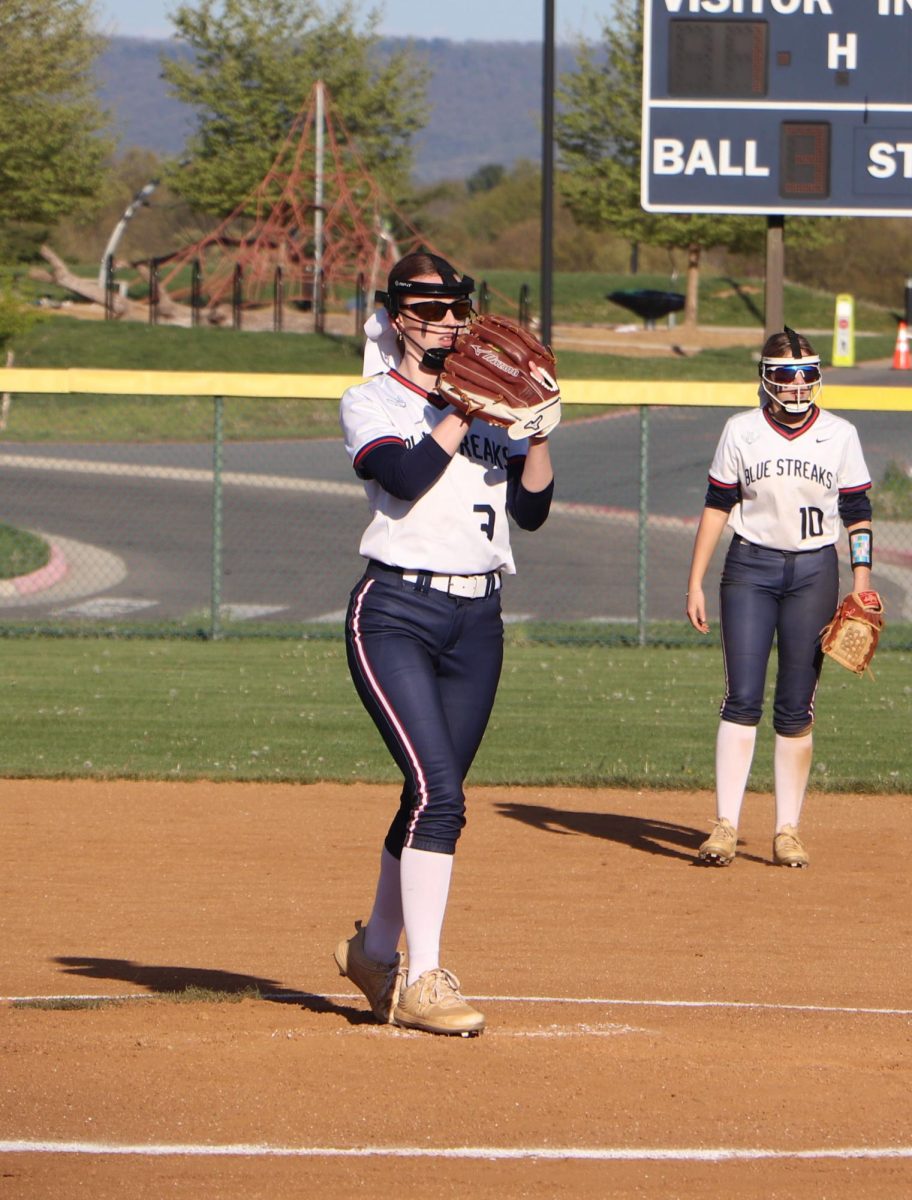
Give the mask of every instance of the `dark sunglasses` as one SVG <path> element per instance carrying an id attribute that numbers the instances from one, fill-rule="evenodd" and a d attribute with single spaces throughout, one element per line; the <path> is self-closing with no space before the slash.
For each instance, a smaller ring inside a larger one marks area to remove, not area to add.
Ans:
<path id="1" fill-rule="evenodd" d="M 461 321 L 467 319 L 473 311 L 471 298 L 461 298 L 448 303 L 436 300 L 421 301 L 407 305 L 399 305 L 400 312 L 406 312 L 412 314 L 424 321 L 433 323 L 442 321 L 448 311 L 452 311 L 455 318 Z"/>
<path id="2" fill-rule="evenodd" d="M 799 371 L 803 376 L 804 383 L 813 384 L 821 380 L 821 372 L 819 367 L 811 365 L 781 365 L 779 366 L 769 366 L 765 368 L 764 376 L 768 382 L 781 385 L 790 385 L 795 383 Z"/>

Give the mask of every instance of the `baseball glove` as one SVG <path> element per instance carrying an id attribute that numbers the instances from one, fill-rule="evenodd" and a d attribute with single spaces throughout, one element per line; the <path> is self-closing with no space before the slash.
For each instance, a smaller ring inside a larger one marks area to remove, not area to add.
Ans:
<path id="1" fill-rule="evenodd" d="M 833 618 L 821 632 L 821 649 L 836 662 L 860 676 L 868 669 L 878 644 L 879 636 L 884 624 L 882 600 L 875 590 L 849 593 L 842 601 Z"/>
<path id="2" fill-rule="evenodd" d="M 515 440 L 548 434 L 559 422 L 561 414 L 559 389 L 555 376 L 555 358 L 552 352 L 514 321 L 486 313 L 478 317 L 457 337 L 452 351 L 448 353 L 437 383 L 437 392 L 459 411 L 506 429 L 510 438 Z"/>

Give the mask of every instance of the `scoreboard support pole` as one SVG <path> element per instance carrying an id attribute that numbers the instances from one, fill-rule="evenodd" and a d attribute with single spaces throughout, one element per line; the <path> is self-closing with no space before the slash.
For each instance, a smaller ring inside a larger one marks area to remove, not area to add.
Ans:
<path id="1" fill-rule="evenodd" d="M 765 295 L 765 340 L 774 333 L 783 331 L 784 321 L 785 237 L 784 239 L 785 217 L 781 215 L 768 215 L 767 220 Z"/>

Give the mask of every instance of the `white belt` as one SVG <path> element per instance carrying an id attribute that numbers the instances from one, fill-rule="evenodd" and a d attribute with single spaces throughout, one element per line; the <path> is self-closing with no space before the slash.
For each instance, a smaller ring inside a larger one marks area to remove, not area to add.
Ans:
<path id="1" fill-rule="evenodd" d="M 431 589 L 462 598 L 481 598 L 499 590 L 501 586 L 501 577 L 499 572 L 469 575 L 449 575 L 433 574 L 429 576 L 425 573 L 413 572 L 402 572 L 402 581 L 415 585 L 424 582 Z"/>

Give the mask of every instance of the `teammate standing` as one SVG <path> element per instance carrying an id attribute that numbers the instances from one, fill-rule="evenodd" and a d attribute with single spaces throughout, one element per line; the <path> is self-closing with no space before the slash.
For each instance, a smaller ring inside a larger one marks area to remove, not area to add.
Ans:
<path id="1" fill-rule="evenodd" d="M 726 524 L 734 531 L 721 576 L 720 615 L 725 685 L 716 744 L 716 822 L 698 857 L 708 864 L 727 865 L 735 858 L 738 823 L 760 722 L 767 665 L 775 634 L 778 658 L 773 721 L 775 731 L 774 772 L 776 819 L 772 858 L 778 866 L 807 867 L 809 859 L 797 831 L 811 765 L 815 695 L 822 664 L 819 633 L 834 614 L 838 600 L 838 565 L 836 551 L 840 519 L 848 532 L 854 592 L 869 589 L 872 560 L 871 483 L 856 430 L 848 421 L 821 410 L 816 404 L 821 387 L 820 359 L 807 340 L 787 327 L 764 344 L 760 366 L 762 407 L 729 418 L 711 464 L 704 509 L 695 538 L 687 595 L 687 616 L 697 631 L 709 632 L 702 580 Z"/>
<path id="2" fill-rule="evenodd" d="M 527 530 L 537 529 L 548 515 L 554 484 L 547 438 L 511 442 L 505 430 L 460 415 L 433 391 L 445 354 L 471 316 L 474 283 L 438 256 L 418 253 L 403 258 L 391 269 L 381 311 L 368 322 L 369 350 L 386 370 L 343 394 L 340 414 L 347 452 L 366 490 L 372 517 L 359 546 L 368 568 L 352 592 L 346 620 L 347 659 L 356 690 L 405 778 L 400 803 L 385 840 L 371 916 L 334 951 L 338 968 L 365 994 L 378 1020 L 441 1034 L 474 1034 L 482 1030 L 485 1018 L 460 995 L 458 979 L 440 965 L 439 950 L 456 843 L 465 822 L 463 783 L 486 729 L 500 675 L 502 659 L 501 575 L 515 573 L 506 514 Z M 408 955 L 407 971 L 396 949 L 404 928 Z"/>

